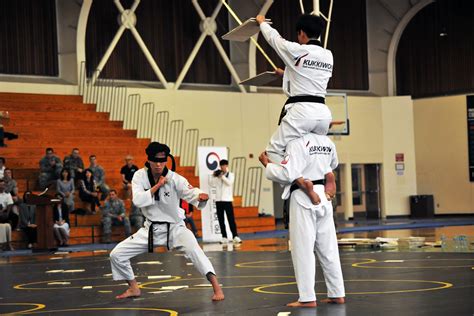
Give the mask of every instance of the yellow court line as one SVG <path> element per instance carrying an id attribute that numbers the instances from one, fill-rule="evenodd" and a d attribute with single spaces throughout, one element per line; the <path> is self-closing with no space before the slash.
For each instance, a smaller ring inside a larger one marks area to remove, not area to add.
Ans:
<path id="1" fill-rule="evenodd" d="M 385 291 L 357 292 L 346 292 L 346 295 L 357 295 L 380 294 L 390 294 L 401 293 L 420 292 L 438 290 L 449 288 L 453 286 L 453 284 L 446 282 L 437 281 L 421 280 L 372 280 L 344 280 L 344 282 L 398 282 L 421 283 L 426 283 L 437 284 L 442 285 L 437 287 L 422 289 L 403 290 Z M 296 295 L 299 293 L 287 292 L 280 292 L 263 290 L 266 288 L 282 286 L 289 285 L 293 285 L 297 282 L 288 282 L 286 283 L 278 283 L 268 286 L 263 286 L 255 288 L 252 290 L 258 293 L 268 294 L 289 295 Z M 315 293 L 318 294 L 327 294 L 325 293 Z M 319 282 L 324 282 L 322 281 L 316 281 Z"/>
<path id="2" fill-rule="evenodd" d="M 91 280 L 106 279 L 110 279 L 110 277 L 90 277 L 88 278 L 81 278 L 67 279 L 51 280 L 35 282 L 20 284 L 13 286 L 14 289 L 21 290 L 56 290 L 61 289 L 59 290 L 70 289 L 82 289 L 83 285 L 79 286 L 74 286 L 52 287 L 24 287 L 27 286 L 45 283 L 55 282 L 74 281 Z M 182 278 L 178 276 L 174 276 L 169 279 L 165 279 L 154 282 L 156 283 L 162 283 L 180 280 Z M 119 283 L 115 284 L 103 285 L 105 284 L 97 285 L 91 285 L 95 288 L 114 287 L 123 286 Z M 137 276 L 138 278 L 147 276 Z M 138 286 L 141 287 L 142 284 Z"/>
<path id="3" fill-rule="evenodd" d="M 377 263 L 386 263 L 386 262 L 373 259 L 367 259 L 368 261 L 359 262 L 352 264 L 352 267 L 371 269 L 392 269 L 390 268 L 397 269 L 431 269 L 454 268 L 464 268 L 471 267 L 471 265 L 462 265 L 456 266 L 458 265 L 448 266 L 364 266 L 362 265 Z M 470 260 L 474 260 L 470 258 L 450 259 L 438 259 L 435 258 L 431 259 L 401 259 L 406 262 L 419 261 L 455 261 Z"/>
<path id="4" fill-rule="evenodd" d="M 263 266 L 259 265 L 253 265 L 256 264 L 261 264 L 275 262 L 291 261 L 291 258 L 287 259 L 269 260 L 258 261 L 238 263 L 234 265 L 235 267 L 242 268 L 280 268 L 293 267 L 292 265 L 286 266 L 280 266 L 276 265 L 272 266 L 266 265 Z M 341 258 L 341 261 L 346 260 L 372 260 L 376 261 L 373 259 L 359 258 Z M 349 263 L 343 263 L 340 265 L 347 265 L 351 263 Z"/>
<path id="5" fill-rule="evenodd" d="M 43 304 L 33 303 L 0 303 L 0 306 L 35 306 L 35 308 L 29 309 L 30 310 L 11 312 L 13 313 L 0 314 L 0 315 L 4 315 L 21 314 L 36 311 L 42 309 L 43 309 L 47 306 Z"/>
<path id="6" fill-rule="evenodd" d="M 145 311 L 159 311 L 168 313 L 171 316 L 177 316 L 178 312 L 173 310 L 163 309 L 158 308 L 136 307 L 125 307 L 119 308 L 121 307 L 113 308 L 102 308 L 96 307 L 98 308 L 91 307 L 93 308 L 77 308 L 71 309 L 53 310 L 49 311 L 33 312 L 27 314 L 58 313 L 70 312 L 85 311 L 100 311 L 107 310 L 122 311 L 126 310 Z"/>
<path id="7" fill-rule="evenodd" d="M 288 278 L 295 279 L 295 277 L 293 276 L 221 276 L 217 279 L 221 280 L 222 279 L 233 279 L 252 278 L 256 279 L 261 278 Z M 157 290 L 160 288 L 152 287 L 149 286 L 159 282 L 148 282 L 140 285 L 140 288 L 143 289 L 153 290 Z M 256 286 L 262 286 L 260 285 L 238 285 L 234 286 L 230 285 L 228 286 L 223 286 L 223 288 L 242 288 Z M 185 290 L 204 290 L 211 289 L 208 287 L 200 287 L 196 288 L 190 287 Z M 183 279 L 178 280 L 180 281 L 187 281 L 202 280 L 202 278 L 185 278 Z"/>

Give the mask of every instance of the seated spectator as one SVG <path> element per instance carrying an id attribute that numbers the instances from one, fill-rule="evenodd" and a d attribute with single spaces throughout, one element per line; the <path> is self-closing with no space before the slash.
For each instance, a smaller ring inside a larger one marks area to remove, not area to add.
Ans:
<path id="1" fill-rule="evenodd" d="M 5 183 L 5 192 L 11 194 L 14 201 L 19 199 L 18 198 L 18 189 L 16 180 L 13 179 L 12 171 L 9 167 L 4 169 L 4 174 L 3 179 Z"/>
<path id="2" fill-rule="evenodd" d="M 5 165 L 6 161 L 4 157 L 0 157 L 0 179 L 3 179 L 4 175 L 4 170 L 6 169 Z"/>
<path id="3" fill-rule="evenodd" d="M 68 169 L 70 173 L 72 178 L 76 180 L 80 180 L 83 177 L 84 165 L 82 158 L 80 157 L 79 150 L 78 148 L 74 148 L 71 153 L 71 154 L 65 157 L 64 160 L 64 168 Z"/>
<path id="4" fill-rule="evenodd" d="M 105 172 L 103 168 L 99 165 L 97 163 L 97 159 L 95 155 L 91 155 L 89 158 L 90 164 L 89 169 L 92 171 L 97 188 L 101 191 L 102 195 L 101 196 L 101 201 L 104 201 L 107 197 L 109 193 L 110 190 L 108 186 L 105 182 Z"/>
<path id="5" fill-rule="evenodd" d="M 6 168 L 4 172 L 5 190 L 6 193 L 10 193 L 12 197 L 14 204 L 12 208 L 13 213 L 17 215 L 19 218 L 19 206 L 22 202 L 18 195 L 18 189 L 16 180 L 13 179 L 12 170 L 8 168 Z"/>
<path id="6" fill-rule="evenodd" d="M 95 207 L 100 205 L 98 198 L 97 186 L 94 180 L 93 173 L 90 169 L 85 169 L 84 174 L 84 178 L 80 180 L 79 192 L 79 196 L 82 201 L 90 204 L 89 213 L 96 214 Z"/>
<path id="7" fill-rule="evenodd" d="M 11 245 L 11 228 L 10 224 L 6 223 L 2 223 L 4 224 L 0 224 L 0 251 L 4 250 L 9 251 L 14 250 L 12 246 Z"/>
<path id="8" fill-rule="evenodd" d="M 144 221 L 144 217 L 140 209 L 141 208 L 136 207 L 132 201 L 131 207 L 131 211 L 129 216 L 131 225 L 137 230 L 143 227 Z"/>
<path id="9" fill-rule="evenodd" d="M 14 203 L 11 194 L 5 192 L 5 180 L 0 178 L 0 223 L 8 223 L 11 225 L 12 229 L 16 229 L 19 219 L 18 215 L 13 212 L 13 207 Z"/>
<path id="10" fill-rule="evenodd" d="M 125 160 L 126 164 L 122 167 L 120 172 L 122 176 L 123 188 L 123 189 L 129 193 L 128 195 L 132 194 L 131 193 L 131 189 L 132 185 L 131 183 L 133 178 L 134 173 L 138 170 L 137 166 L 133 164 L 133 157 L 130 155 L 126 155 Z"/>
<path id="11" fill-rule="evenodd" d="M 189 204 L 185 201 L 184 200 L 180 200 L 180 206 L 183 210 L 184 208 L 186 218 L 184 220 L 185 223 L 190 226 L 192 231 L 196 238 L 198 237 L 198 231 L 196 227 L 195 223 L 193 219 L 193 205 Z"/>
<path id="12" fill-rule="evenodd" d="M 19 136 L 13 133 L 5 132 L 3 124 L 1 122 L 2 121 L 6 120 L 8 122 L 10 118 L 9 113 L 8 111 L 0 111 L 0 143 L 0 147 L 6 147 L 8 146 L 4 143 L 4 139 L 6 138 L 9 140 L 17 139 L 18 137 Z"/>
<path id="13" fill-rule="evenodd" d="M 74 210 L 74 189 L 75 191 L 74 183 L 74 179 L 71 178 L 71 175 L 69 169 L 65 168 L 63 168 L 61 172 L 61 178 L 57 180 L 57 184 L 56 188 L 57 192 L 61 197 L 62 198 L 64 203 L 67 205 L 69 210 Z"/>
<path id="14" fill-rule="evenodd" d="M 32 248 L 37 241 L 37 226 L 35 223 L 35 214 L 36 206 L 27 204 L 23 202 L 20 206 L 20 227 L 25 233 L 27 238 L 28 248 Z"/>
<path id="15" fill-rule="evenodd" d="M 131 235 L 131 228 L 129 219 L 126 216 L 124 202 L 120 198 L 119 200 L 116 190 L 111 189 L 110 192 L 110 196 L 102 210 L 103 237 L 103 242 L 107 243 L 111 243 L 111 226 L 125 226 L 125 236 L 128 237 Z"/>
<path id="16" fill-rule="evenodd" d="M 53 216 L 54 224 L 53 226 L 54 234 L 59 246 L 68 246 L 68 241 L 70 233 L 69 212 L 69 208 L 64 199 L 62 199 L 62 202 L 54 205 L 53 212 Z M 63 198 L 59 193 L 56 197 Z"/>
<path id="17" fill-rule="evenodd" d="M 46 148 L 46 155 L 41 159 L 39 163 L 40 167 L 39 184 L 41 191 L 48 187 L 51 182 L 59 178 L 62 168 L 62 163 L 59 157 L 54 154 L 54 150 L 51 148 Z"/>

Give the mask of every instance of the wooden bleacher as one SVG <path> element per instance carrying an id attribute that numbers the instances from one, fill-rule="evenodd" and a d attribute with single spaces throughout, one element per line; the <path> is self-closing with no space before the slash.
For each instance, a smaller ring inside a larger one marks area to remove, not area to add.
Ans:
<path id="1" fill-rule="evenodd" d="M 146 159 L 144 149 L 150 141 L 149 139 L 137 139 L 135 130 L 124 130 L 122 122 L 109 121 L 109 113 L 96 113 L 94 104 L 83 104 L 81 96 L 0 93 L 0 111 L 10 111 L 10 121 L 4 124 L 5 130 L 19 135 L 19 139 L 5 142 L 8 147 L 0 148 L 0 155 L 6 159 L 6 166 L 13 170 L 13 175 L 18 184 L 20 195 L 24 192 L 28 181 L 31 189 L 36 189 L 39 170 L 39 161 L 44 155 L 46 147 L 52 147 L 61 159 L 70 154 L 72 148 L 78 147 L 87 168 L 89 155 L 96 154 L 98 163 L 106 170 L 106 183 L 121 192 L 121 180 L 120 169 L 124 164 L 124 158 L 128 153 L 135 157 L 135 165 L 142 166 Z M 258 207 L 242 207 L 242 197 L 235 197 L 234 206 L 238 229 L 241 234 L 275 229 L 274 217 L 258 217 Z M 100 214 L 80 216 L 71 215 L 71 235 L 70 244 L 93 243 L 99 242 L 102 235 Z M 176 157 L 177 172 L 186 177 L 193 186 L 199 186 L 199 178 L 194 176 L 195 172 L 194 167 L 179 167 L 179 157 Z M 16 246 L 24 247 L 24 235 L 20 232 L 13 232 L 13 239 Z M 123 239 L 123 227 L 113 227 L 112 240 L 117 241 Z M 201 211 L 195 211 L 194 218 L 201 236 Z M 76 208 L 82 205 L 76 192 Z M 130 207 L 130 201 L 126 200 L 127 211 Z"/>

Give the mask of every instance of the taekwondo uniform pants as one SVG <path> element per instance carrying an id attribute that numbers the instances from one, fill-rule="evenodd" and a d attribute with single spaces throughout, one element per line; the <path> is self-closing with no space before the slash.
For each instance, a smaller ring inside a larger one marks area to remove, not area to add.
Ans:
<path id="1" fill-rule="evenodd" d="M 111 267 L 114 280 L 134 280 L 135 278 L 130 262 L 131 258 L 148 251 L 148 231 L 150 223 L 146 220 L 145 226 L 141 228 L 133 235 L 119 243 L 110 254 Z M 215 274 L 214 268 L 208 258 L 200 247 L 194 235 L 190 230 L 186 228 L 184 221 L 170 225 L 169 236 L 169 245 L 170 249 L 175 249 L 184 251 L 186 257 L 191 260 L 193 264 L 200 273 L 205 276 L 210 272 Z M 167 225 L 154 225 L 153 230 L 154 234 L 153 238 L 155 246 L 166 246 L 167 238 Z"/>
<path id="2" fill-rule="evenodd" d="M 315 276 L 316 272 L 315 251 L 322 269 L 327 289 L 327 296 L 331 298 L 345 297 L 345 292 L 343 278 L 340 261 L 337 239 L 332 214 L 332 204 L 325 197 L 323 185 L 314 185 L 315 191 L 321 198 L 321 204 L 317 205 L 312 205 L 305 193 L 301 190 L 297 190 L 293 192 L 290 198 L 290 216 L 289 231 L 292 248 L 291 253 L 299 295 L 299 302 L 308 302 L 316 300 L 315 287 Z"/>
<path id="3" fill-rule="evenodd" d="M 290 141 L 301 137 L 309 133 L 314 133 L 320 135 L 326 135 L 329 130 L 329 126 L 332 120 L 332 116 L 330 110 L 325 104 L 309 102 L 286 104 L 287 112 L 277 129 L 272 136 L 266 150 L 267 154 L 272 162 L 279 163 L 283 160 L 284 153 L 287 145 Z"/>

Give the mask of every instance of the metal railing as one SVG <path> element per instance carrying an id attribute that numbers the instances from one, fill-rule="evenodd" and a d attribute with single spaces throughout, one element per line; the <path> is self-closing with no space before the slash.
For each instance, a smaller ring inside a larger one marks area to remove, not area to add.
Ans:
<path id="1" fill-rule="evenodd" d="M 214 138 L 202 138 L 199 143 L 200 146 L 214 146 Z"/>
<path id="2" fill-rule="evenodd" d="M 169 127 L 170 127 L 169 122 L 169 112 L 167 111 L 159 111 L 155 113 L 154 118 L 154 125 L 155 129 L 153 134 L 152 136 L 152 140 L 157 141 L 163 143 L 168 143 Z"/>
<path id="3" fill-rule="evenodd" d="M 181 166 L 197 166 L 197 150 L 199 139 L 199 129 L 187 129 L 185 132 L 183 150 L 181 157 Z"/>
<path id="4" fill-rule="evenodd" d="M 230 169 L 235 175 L 235 180 L 234 184 L 233 191 L 234 196 L 243 196 L 244 192 L 244 188 L 246 171 L 246 158 L 244 157 L 234 157 L 231 161 L 230 165 Z"/>
<path id="5" fill-rule="evenodd" d="M 247 207 L 252 206 L 259 206 L 262 177 L 262 167 L 250 167 L 247 172 L 246 178 L 246 182 L 243 197 L 244 197 L 243 206 Z"/>
<path id="6" fill-rule="evenodd" d="M 154 102 L 141 103 L 141 94 L 128 94 L 127 88 L 122 85 L 116 85 L 114 79 L 100 79 L 96 70 L 88 79 L 85 62 L 81 62 L 79 85 L 79 93 L 83 98 L 83 102 L 87 104 L 96 104 L 97 112 L 110 112 L 110 120 L 123 121 L 123 129 L 137 129 L 137 138 L 147 138 L 168 144 L 172 150 L 173 155 L 181 158 L 180 166 L 197 166 L 197 146 L 214 146 L 215 142 L 214 138 L 205 138 L 199 139 L 199 129 L 184 129 L 184 120 L 170 120 L 170 113 L 166 111 L 157 111 Z M 246 170 L 246 157 L 234 157 L 231 162 L 231 170 L 236 174 L 236 180 L 234 184 L 234 195 L 243 197 L 243 206 L 259 206 L 262 178 L 262 167 L 251 167 Z M 91 78 L 97 78 L 93 84 Z"/>
<path id="7" fill-rule="evenodd" d="M 153 134 L 152 130 L 154 126 L 154 120 L 155 104 L 152 102 L 142 103 L 138 112 L 137 133 L 137 138 L 152 138 L 152 134 Z"/>
<path id="8" fill-rule="evenodd" d="M 169 147 L 173 149 L 173 154 L 175 157 L 177 156 L 181 157 L 183 140 L 184 122 L 183 120 L 174 120 L 170 122 L 169 135 L 169 139 L 167 139 L 167 143 Z"/>

